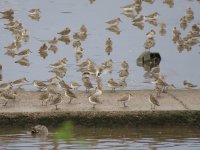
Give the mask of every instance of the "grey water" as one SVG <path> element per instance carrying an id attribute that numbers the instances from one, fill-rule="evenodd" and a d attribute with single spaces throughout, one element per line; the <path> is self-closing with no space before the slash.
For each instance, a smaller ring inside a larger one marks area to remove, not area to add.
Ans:
<path id="1" fill-rule="evenodd" d="M 10 128 L 0 128 L 0 149 L 7 150 L 24 150 L 28 149 L 33 150 L 47 150 L 82 149 L 110 149 L 114 150 L 119 149 L 130 149 L 153 150 L 164 150 L 168 149 L 183 150 L 198 150 L 200 146 L 200 133 L 199 129 L 183 128 L 177 128 L 179 127 L 171 128 L 140 128 L 103 128 L 94 128 L 78 127 L 73 128 L 73 136 L 66 140 L 55 140 L 54 137 L 56 130 L 55 128 L 49 129 L 49 134 L 47 137 L 33 136 L 27 131 L 30 129 Z"/>
<path id="2" fill-rule="evenodd" d="M 200 52 L 199 45 L 193 46 L 191 51 L 187 52 L 186 50 L 180 53 L 177 49 L 176 45 L 172 42 L 172 30 L 176 25 L 181 31 L 181 36 L 185 36 L 187 32 L 191 30 L 191 25 L 200 23 L 199 10 L 200 3 L 196 1 L 182 0 L 175 0 L 172 9 L 161 0 L 156 0 L 152 5 L 145 2 L 142 3 L 142 10 L 140 15 L 148 15 L 155 11 L 159 12 L 158 23 L 165 22 L 167 26 L 167 32 L 165 36 L 159 36 L 159 25 L 156 27 L 146 22 L 143 30 L 138 29 L 137 27 L 133 26 L 131 20 L 123 15 L 121 7 L 132 2 L 132 0 L 97 0 L 90 4 L 89 0 L 41 0 L 15 0 L 0 0 L 0 12 L 11 8 L 15 10 L 14 19 L 20 21 L 25 28 L 29 30 L 30 38 L 28 42 L 22 44 L 21 50 L 28 48 L 33 52 L 28 58 L 31 64 L 29 67 L 20 66 L 19 64 L 13 63 L 20 57 L 11 58 L 4 54 L 7 49 L 3 48 L 13 42 L 14 38 L 10 31 L 6 30 L 4 24 L 9 22 L 5 19 L 0 19 L 0 62 L 3 66 L 3 82 L 12 81 L 25 76 L 31 82 L 36 79 L 39 80 L 46 80 L 54 75 L 49 72 L 49 65 L 64 57 L 68 58 L 67 73 L 64 79 L 66 82 L 75 81 L 82 83 L 81 78 L 81 73 L 76 71 L 77 67 L 76 65 L 89 58 L 99 65 L 106 60 L 113 59 L 113 73 L 101 76 L 106 88 L 106 83 L 109 78 L 113 78 L 119 81 L 118 73 L 120 69 L 120 64 L 124 59 L 130 64 L 129 72 L 130 76 L 126 79 L 128 84 L 127 89 L 146 89 L 153 88 L 152 83 L 144 83 L 145 79 L 143 75 L 145 73 L 144 68 L 136 66 L 136 58 L 145 50 L 143 46 L 146 37 L 146 33 L 153 29 L 157 32 L 155 37 L 156 45 L 150 50 L 153 52 L 159 52 L 162 58 L 160 65 L 162 75 L 164 75 L 167 82 L 172 83 L 178 88 L 183 88 L 182 80 L 187 80 L 199 86 L 200 82 L 199 78 L 200 74 L 199 68 L 200 62 Z M 57 43 L 58 51 L 55 55 L 49 51 L 46 60 L 39 56 L 38 51 L 41 45 L 54 37 L 58 37 L 57 33 L 67 27 L 71 29 L 70 41 L 69 46 L 61 42 Z M 75 32 L 78 32 L 81 25 L 85 24 L 88 30 L 88 35 L 87 40 L 81 43 L 84 50 L 83 57 L 77 64 L 75 60 L 75 51 L 72 46 L 73 39 L 72 36 Z M 181 29 L 179 23 L 180 18 L 185 15 L 186 11 L 190 6 L 194 12 L 194 19 L 190 22 L 185 30 Z M 122 21 L 119 25 L 120 33 L 119 35 L 106 30 L 107 26 L 106 21 L 117 18 L 120 17 Z M 33 20 L 28 16 L 28 11 L 33 8 L 39 8 L 41 11 L 41 17 L 39 21 Z M 109 57 L 105 52 L 105 41 L 109 36 L 113 41 L 113 51 Z M 27 86 L 26 89 L 34 90 L 34 86 Z"/>

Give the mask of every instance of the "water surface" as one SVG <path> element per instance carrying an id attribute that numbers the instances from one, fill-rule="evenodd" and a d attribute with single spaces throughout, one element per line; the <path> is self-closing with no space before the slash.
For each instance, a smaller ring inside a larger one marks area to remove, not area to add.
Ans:
<path id="1" fill-rule="evenodd" d="M 155 1 L 153 5 L 143 2 L 140 15 L 148 15 L 153 12 L 157 11 L 160 15 L 157 22 L 165 22 L 167 25 L 167 32 L 165 36 L 159 36 L 159 26 L 156 27 L 145 22 L 145 28 L 141 30 L 131 24 L 131 20 L 121 14 L 122 10 L 121 7 L 132 2 L 132 0 L 96 0 L 92 5 L 86 0 L 58 0 L 45 0 L 41 1 L 37 0 L 19 0 L 15 1 L 11 0 L 0 0 L 0 12 L 10 8 L 14 9 L 14 17 L 22 23 L 24 27 L 30 31 L 30 40 L 26 43 L 22 44 L 21 50 L 29 47 L 33 53 L 28 57 L 31 63 L 30 67 L 24 67 L 14 63 L 20 57 L 12 58 L 5 55 L 4 54 L 6 50 L 4 47 L 10 44 L 14 39 L 14 38 L 10 31 L 3 29 L 5 28 L 4 24 L 9 22 L 6 20 L 1 18 L 0 25 L 0 62 L 3 66 L 3 82 L 11 81 L 25 76 L 29 81 L 33 81 L 35 79 L 46 80 L 54 75 L 49 72 L 48 64 L 56 62 L 59 58 L 67 57 L 68 61 L 68 69 L 67 74 L 64 79 L 68 82 L 75 81 L 82 83 L 81 78 L 81 73 L 76 71 L 75 51 L 72 46 L 72 36 L 74 33 L 79 31 L 80 26 L 84 24 L 88 29 L 88 38 L 82 44 L 84 51 L 83 57 L 79 63 L 88 58 L 92 59 L 98 65 L 111 58 L 114 62 L 113 72 L 114 73 L 102 76 L 105 87 L 107 80 L 111 77 L 119 81 L 118 72 L 120 69 L 120 63 L 125 59 L 130 65 L 128 81 L 128 89 L 140 89 L 153 88 L 152 84 L 143 83 L 145 79 L 143 78 L 144 68 L 136 66 L 136 59 L 144 50 L 143 44 L 146 38 L 145 34 L 152 29 L 156 30 L 157 33 L 155 37 L 156 41 L 156 45 L 150 50 L 153 52 L 158 52 L 161 54 L 162 60 L 160 64 L 161 70 L 161 74 L 166 76 L 166 81 L 175 84 L 176 87 L 183 88 L 182 81 L 185 79 L 200 86 L 200 71 L 198 71 L 199 65 L 200 63 L 199 46 L 194 46 L 190 52 L 184 51 L 180 54 L 172 40 L 172 29 L 174 26 L 179 27 L 179 21 L 181 17 L 185 15 L 185 12 L 188 7 L 192 8 L 194 12 L 194 18 L 185 30 L 181 30 L 183 37 L 190 30 L 192 25 L 200 23 L 199 17 L 200 11 L 199 6 L 200 6 L 199 2 L 195 1 L 182 0 L 181 3 L 177 0 L 174 1 L 174 6 L 170 8 L 160 0 Z M 71 41 L 69 45 L 67 45 L 62 42 L 58 42 L 58 52 L 54 55 L 51 51 L 46 59 L 41 58 L 38 53 L 40 46 L 46 41 L 58 36 L 57 33 L 66 27 L 69 27 L 72 31 L 70 37 Z M 106 30 L 107 26 L 105 22 L 118 17 L 120 17 L 122 21 L 119 26 L 120 32 L 119 36 Z M 41 9 L 41 17 L 39 21 L 32 20 L 28 15 L 28 11 L 33 8 L 37 8 Z M 109 36 L 113 41 L 113 51 L 109 57 L 105 52 L 105 41 Z M 34 86 L 30 86 L 26 89 L 34 89 Z"/>
<path id="2" fill-rule="evenodd" d="M 163 150 L 167 149 L 186 150 L 195 150 L 199 149 L 200 145 L 200 134 L 199 129 L 179 128 L 117 128 L 92 128 L 76 127 L 73 131 L 73 135 L 71 139 L 57 141 L 53 138 L 55 134 L 55 129 L 49 129 L 50 133 L 47 137 L 35 137 L 29 134 L 24 129 L 20 129 L 14 128 L 10 129 L 0 128 L 0 145 L 1 149 L 10 150 L 20 150 L 31 149 L 29 150 L 46 149 L 58 150 L 65 149 L 113 149 L 132 149 L 155 150 Z"/>

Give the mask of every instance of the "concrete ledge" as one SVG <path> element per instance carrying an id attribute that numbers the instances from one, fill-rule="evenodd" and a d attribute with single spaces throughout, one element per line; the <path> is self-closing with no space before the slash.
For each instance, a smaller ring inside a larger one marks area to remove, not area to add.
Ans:
<path id="1" fill-rule="evenodd" d="M 184 110 L 179 111 L 124 111 L 126 112 L 118 111 L 104 111 L 100 112 L 86 111 L 79 111 L 73 112 L 75 111 L 57 112 L 34 112 L 28 113 L 24 112 L 20 113 L 0 113 L 0 126 L 16 126 L 23 127 L 31 125 L 39 124 L 43 124 L 49 126 L 55 126 L 65 121 L 73 121 L 75 125 L 85 126 L 96 127 L 96 126 L 101 127 L 130 126 L 136 127 L 143 126 L 175 126 L 200 127 L 200 111 L 190 110 L 191 111 Z"/>

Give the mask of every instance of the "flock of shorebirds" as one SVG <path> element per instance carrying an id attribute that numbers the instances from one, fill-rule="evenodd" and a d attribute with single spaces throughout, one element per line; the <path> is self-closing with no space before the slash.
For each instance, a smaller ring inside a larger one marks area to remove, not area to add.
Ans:
<path id="1" fill-rule="evenodd" d="M 59 105 L 63 100 L 63 95 L 58 87 L 64 92 L 64 96 L 69 97 L 69 105 L 72 101 L 72 100 L 77 98 L 76 90 L 83 85 L 88 93 L 91 89 L 95 90 L 90 92 L 88 99 L 94 109 L 96 105 L 101 103 L 100 97 L 103 93 L 103 85 L 101 79 L 104 74 L 112 73 L 112 59 L 107 60 L 100 65 L 98 65 L 90 59 L 87 59 L 79 63 L 82 57 L 84 50 L 81 46 L 81 42 L 84 42 L 87 38 L 87 26 L 81 25 L 80 31 L 73 33 L 73 42 L 72 44 L 75 50 L 78 70 L 82 75 L 82 84 L 73 81 L 68 85 L 63 79 L 67 71 L 67 64 L 68 60 L 65 56 L 56 62 L 48 65 L 50 68 L 49 72 L 53 73 L 53 77 L 45 81 L 35 80 L 33 82 L 29 82 L 25 77 L 9 82 L 0 83 L 0 98 L 5 100 L 4 106 L 6 106 L 9 100 L 16 99 L 17 93 L 16 88 L 20 88 L 25 85 L 30 84 L 35 86 L 41 92 L 40 99 L 42 101 L 42 105 L 55 105 L 57 111 Z M 5 29 L 10 31 L 14 36 L 15 40 L 9 45 L 5 47 L 6 49 L 5 55 L 9 56 L 13 58 L 19 57 L 21 58 L 14 62 L 22 66 L 31 66 L 28 57 L 32 53 L 29 48 L 19 51 L 22 44 L 29 41 L 29 33 L 28 29 L 24 28 L 23 24 L 14 18 L 14 12 L 12 8 L 1 12 L 1 19 L 5 19 L 9 22 L 5 25 Z M 147 22 L 155 26 L 160 25 L 160 35 L 166 35 L 166 23 L 162 22 L 158 23 L 159 12 L 154 12 L 146 16 L 140 14 L 142 10 L 142 4 L 145 2 L 150 4 L 154 4 L 154 0 L 134 0 L 134 2 L 122 7 L 123 14 L 132 20 L 132 24 L 140 29 L 144 29 L 144 24 Z M 187 33 L 185 37 L 182 37 L 178 27 L 174 27 L 172 32 L 173 36 L 172 40 L 177 46 L 177 47 L 180 52 L 184 50 L 190 51 L 192 47 L 200 43 L 199 41 L 200 33 L 200 28 L 199 24 L 193 24 L 191 30 Z M 152 80 L 155 86 L 153 93 L 149 95 L 149 100 L 151 104 L 151 109 L 155 109 L 155 106 L 159 106 L 159 100 L 157 99 L 161 93 L 165 92 L 170 88 L 175 88 L 175 86 L 166 82 L 164 78 L 160 73 L 160 67 L 158 66 L 152 68 L 150 72 Z M 39 55 L 44 59 L 48 56 L 49 51 L 53 52 L 55 55 L 58 49 L 56 44 L 59 42 L 63 42 L 67 45 L 72 41 L 70 40 L 71 28 L 67 27 L 56 34 L 60 37 L 54 37 L 41 45 L 38 51 Z M 128 86 L 126 80 L 129 75 L 129 64 L 125 61 L 121 62 L 119 74 L 120 81 L 118 82 L 112 78 L 107 81 L 107 85 L 114 93 L 116 88 L 124 88 Z M 194 18 L 194 11 L 189 7 L 186 11 L 186 15 L 180 19 L 180 28 L 184 30 L 187 26 Z M 146 35 L 147 39 L 144 43 L 145 50 L 149 50 L 156 45 L 155 40 L 156 31 L 152 29 Z M 120 34 L 120 30 L 118 26 L 121 22 L 120 17 L 106 22 L 108 26 L 106 29 L 117 34 Z M 28 16 L 32 19 L 38 21 L 40 20 L 40 9 L 30 9 Z M 112 48 L 113 42 L 111 38 L 108 38 L 105 42 L 105 51 L 109 56 L 112 52 Z M 117 100 L 123 103 L 123 107 L 127 107 L 127 100 L 128 102 L 133 94 L 129 93 Z M 197 86 L 184 79 L 183 84 L 186 88 L 194 88 Z M 168 4 L 171 9 L 174 3 L 173 0 L 164 0 L 163 3 Z M 91 80 L 95 80 L 96 84 L 92 84 Z M 92 4 L 95 0 L 90 0 Z"/>

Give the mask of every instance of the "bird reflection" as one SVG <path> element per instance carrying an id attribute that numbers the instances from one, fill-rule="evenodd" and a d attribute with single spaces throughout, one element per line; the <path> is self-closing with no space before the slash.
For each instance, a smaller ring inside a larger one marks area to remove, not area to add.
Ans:
<path id="1" fill-rule="evenodd" d="M 28 66 L 26 67 L 30 66 L 30 63 L 28 59 L 24 57 L 22 57 L 22 58 L 14 62 L 20 64 L 22 66 Z"/>
<path id="2" fill-rule="evenodd" d="M 138 29 L 143 30 L 144 28 L 144 23 L 133 23 L 132 25 L 137 27 Z"/>
<path id="3" fill-rule="evenodd" d="M 92 4 L 97 0 L 89 0 L 90 4 Z"/>
<path id="4" fill-rule="evenodd" d="M 83 56 L 83 54 L 81 53 L 75 53 L 75 59 L 77 64 L 81 59 Z"/>
<path id="5" fill-rule="evenodd" d="M 6 10 L 2 12 L 0 12 L 2 15 L 0 19 L 9 19 L 7 20 L 12 21 L 14 19 L 14 15 L 13 17 L 14 13 L 13 9 L 9 9 L 7 10 Z"/>
<path id="6" fill-rule="evenodd" d="M 160 26 L 159 34 L 162 36 L 166 35 L 167 30 L 166 29 L 166 25 L 163 21 L 162 23 L 161 21 Z"/>
<path id="7" fill-rule="evenodd" d="M 58 50 L 58 49 L 56 45 L 50 45 L 50 48 L 49 46 L 48 50 L 53 52 L 55 55 L 56 53 Z"/>
<path id="8" fill-rule="evenodd" d="M 48 51 L 47 50 L 48 48 L 45 42 L 40 48 L 38 53 L 39 53 L 42 58 L 45 59 L 48 55 Z"/>
<path id="9" fill-rule="evenodd" d="M 16 51 L 11 49 L 8 49 L 4 54 L 9 56 L 13 58 L 15 57 L 16 53 Z"/>
<path id="10" fill-rule="evenodd" d="M 62 36 L 58 38 L 58 40 L 66 44 L 67 45 L 69 45 L 70 41 L 70 38 L 67 36 Z"/>
<path id="11" fill-rule="evenodd" d="M 39 16 L 41 15 L 29 15 L 29 16 L 32 20 L 39 21 L 41 17 Z"/>
<path id="12" fill-rule="evenodd" d="M 118 26 L 112 26 L 105 29 L 109 30 L 111 32 L 116 33 L 114 34 L 119 35 L 121 31 L 119 30 Z"/>
<path id="13" fill-rule="evenodd" d="M 164 0 L 163 3 L 168 5 L 170 7 L 168 8 L 173 8 L 174 4 L 174 0 Z"/>
<path id="14" fill-rule="evenodd" d="M 38 9 L 32 9 L 29 11 L 29 15 L 28 15 L 32 20 L 39 21 L 41 17 L 40 16 L 40 10 Z"/>

